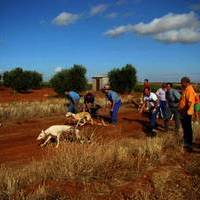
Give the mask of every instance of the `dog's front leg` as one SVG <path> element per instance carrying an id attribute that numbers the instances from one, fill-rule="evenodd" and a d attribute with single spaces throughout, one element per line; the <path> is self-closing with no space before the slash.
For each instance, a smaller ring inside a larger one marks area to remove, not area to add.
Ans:
<path id="1" fill-rule="evenodd" d="M 46 145 L 49 141 L 51 138 L 51 136 L 48 136 L 48 137 L 44 143 L 40 145 L 42 147 Z"/>
<path id="2" fill-rule="evenodd" d="M 87 121 L 84 119 L 83 118 L 83 123 L 79 125 L 81 126 L 85 125 Z"/>
<path id="3" fill-rule="evenodd" d="M 101 121 L 103 126 L 108 126 L 103 119 Z"/>
<path id="4" fill-rule="evenodd" d="M 60 139 L 60 135 L 58 135 L 57 138 L 57 143 L 56 148 L 58 148 Z"/>
<path id="5" fill-rule="evenodd" d="M 94 125 L 94 122 L 92 118 L 90 120 L 91 125 Z"/>

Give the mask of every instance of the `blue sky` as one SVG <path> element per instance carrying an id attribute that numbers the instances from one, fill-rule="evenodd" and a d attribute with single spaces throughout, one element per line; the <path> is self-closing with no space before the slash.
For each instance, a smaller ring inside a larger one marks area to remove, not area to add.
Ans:
<path id="1" fill-rule="evenodd" d="M 137 68 L 139 81 L 148 78 L 152 81 L 179 81 L 180 77 L 184 75 L 188 75 L 195 81 L 200 81 L 200 1 L 196 0 L 97 0 L 9 0 L 0 0 L 0 72 L 18 67 L 28 70 L 35 70 L 43 73 L 45 78 L 49 78 L 58 71 L 76 64 L 83 64 L 87 69 L 89 77 L 99 74 L 103 74 L 115 67 L 121 67 L 127 64 L 132 64 Z"/>

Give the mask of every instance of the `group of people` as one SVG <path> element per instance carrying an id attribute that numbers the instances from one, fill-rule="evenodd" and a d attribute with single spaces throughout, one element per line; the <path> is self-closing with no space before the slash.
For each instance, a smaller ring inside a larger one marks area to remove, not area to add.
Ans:
<path id="1" fill-rule="evenodd" d="M 143 105 L 141 106 L 140 113 L 147 109 L 150 115 L 150 121 L 149 132 L 155 135 L 156 131 L 157 122 L 156 124 L 158 114 L 161 114 L 164 124 L 164 130 L 167 131 L 169 130 L 169 121 L 173 116 L 175 123 L 175 127 L 174 132 L 178 133 L 180 129 L 180 125 L 182 125 L 183 135 L 184 149 L 189 152 L 192 151 L 193 143 L 192 117 L 193 119 L 193 116 L 198 124 L 198 117 L 200 110 L 200 106 L 199 95 L 194 89 L 189 78 L 184 76 L 181 80 L 182 91 L 175 90 L 172 83 L 163 83 L 161 88 L 156 91 L 155 93 L 151 92 L 150 84 L 147 79 L 145 79 L 144 86 L 144 92 Z"/>
<path id="2" fill-rule="evenodd" d="M 192 150 L 193 139 L 192 120 L 193 115 L 195 115 L 198 121 L 198 112 L 200 112 L 200 108 L 199 95 L 195 91 L 188 77 L 183 77 L 181 80 L 182 91 L 175 90 L 172 83 L 163 83 L 161 88 L 158 89 L 155 93 L 151 91 L 150 83 L 146 78 L 144 84 L 143 99 L 143 103 L 140 109 L 141 114 L 145 109 L 150 115 L 150 123 L 148 131 L 152 134 L 156 134 L 157 119 L 159 114 L 162 117 L 165 131 L 169 131 L 169 121 L 173 118 L 175 122 L 174 132 L 179 133 L 181 125 L 183 130 L 184 149 L 188 151 Z M 112 90 L 108 84 L 103 87 L 102 91 L 105 95 L 109 103 L 110 107 L 110 118 L 112 124 L 116 125 L 118 120 L 118 112 L 122 103 L 121 98 L 118 93 Z M 89 112 L 92 117 L 96 117 L 97 110 L 101 107 L 95 103 L 95 95 L 89 91 L 84 97 L 84 104 L 83 111 Z M 73 91 L 68 91 L 70 92 L 65 92 L 66 96 L 69 101 L 68 112 L 77 113 L 78 109 L 79 102 L 81 97 L 77 92 Z"/>
<path id="3" fill-rule="evenodd" d="M 106 84 L 102 89 L 103 94 L 104 93 L 110 107 L 110 119 L 112 124 L 115 125 L 117 124 L 118 118 L 118 112 L 122 103 L 121 99 L 117 92 L 111 90 L 110 85 Z M 97 111 L 101 106 L 95 103 L 95 96 L 93 93 L 89 92 L 84 96 L 83 112 L 84 111 L 88 112 L 90 113 L 92 117 L 96 117 Z M 68 100 L 69 101 L 68 108 L 67 107 L 68 112 L 76 113 L 78 112 L 78 108 L 79 102 L 81 97 L 80 96 L 77 92 L 73 91 L 66 91 L 65 93 Z"/>

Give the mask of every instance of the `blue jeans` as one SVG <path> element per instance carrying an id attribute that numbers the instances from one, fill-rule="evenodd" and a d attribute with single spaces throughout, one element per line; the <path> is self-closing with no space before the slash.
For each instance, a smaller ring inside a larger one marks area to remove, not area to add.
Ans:
<path id="1" fill-rule="evenodd" d="M 156 125 L 156 123 L 157 115 L 159 111 L 159 107 L 157 108 L 156 109 L 153 113 L 153 111 L 151 111 L 150 116 L 150 126 L 151 130 L 154 129 L 155 129 Z"/>
<path id="2" fill-rule="evenodd" d="M 77 113 L 77 108 L 76 103 L 75 103 L 71 101 L 70 100 L 67 110 L 67 112 L 75 113 L 73 114 Z"/>
<path id="3" fill-rule="evenodd" d="M 166 120 L 167 118 L 167 102 L 165 101 L 160 101 L 160 108 L 161 114 L 163 119 Z"/>
<path id="4" fill-rule="evenodd" d="M 117 101 L 114 105 L 113 110 L 111 113 L 111 122 L 114 124 L 116 124 L 118 120 L 118 112 L 120 107 L 122 103 L 121 104 L 121 100 Z"/>

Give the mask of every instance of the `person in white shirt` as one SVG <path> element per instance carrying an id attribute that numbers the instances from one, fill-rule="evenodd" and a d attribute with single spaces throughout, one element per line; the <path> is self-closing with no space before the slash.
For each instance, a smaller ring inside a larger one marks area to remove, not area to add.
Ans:
<path id="1" fill-rule="evenodd" d="M 156 121 L 157 117 L 156 117 L 159 110 L 159 100 L 156 94 L 150 91 L 150 88 L 145 88 L 144 91 L 144 102 L 140 110 L 140 112 L 141 114 L 144 110 L 146 106 L 147 107 L 149 108 L 150 118 L 150 127 L 149 132 L 153 134 L 157 133 L 156 132 L 155 128 L 156 126 Z"/>
<path id="2" fill-rule="evenodd" d="M 164 121 L 164 125 L 165 131 L 168 131 L 168 127 L 167 118 L 168 118 L 167 113 L 167 107 L 166 92 L 166 85 L 167 87 L 166 83 L 163 83 L 161 88 L 159 88 L 156 92 L 156 94 L 159 100 L 159 109 L 161 116 L 162 117 Z"/>

